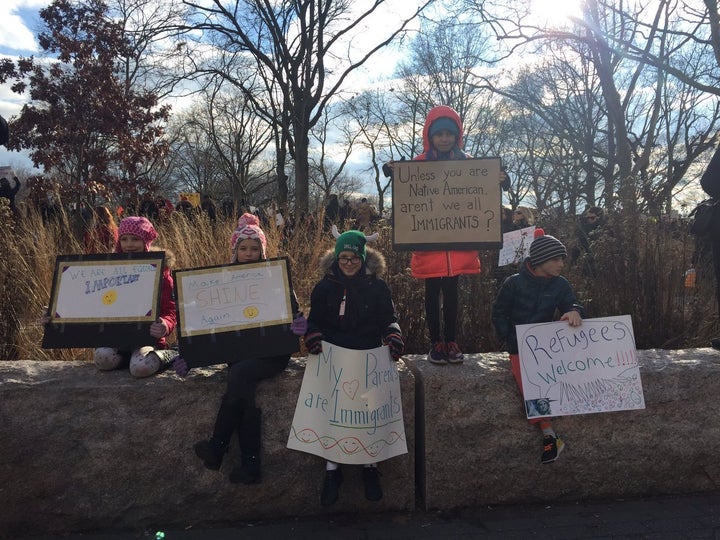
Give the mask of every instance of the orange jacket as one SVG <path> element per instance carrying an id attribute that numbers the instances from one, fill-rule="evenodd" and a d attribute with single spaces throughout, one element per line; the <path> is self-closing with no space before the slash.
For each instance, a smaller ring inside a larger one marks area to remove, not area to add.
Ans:
<path id="1" fill-rule="evenodd" d="M 417 251 L 412 253 L 411 264 L 411 270 L 413 277 L 422 278 L 450 277 L 462 274 L 479 274 L 481 268 L 478 251 Z M 442 105 L 430 109 L 423 128 L 423 144 L 424 152 L 413 160 L 426 160 L 431 147 L 429 132 L 430 125 L 439 118 L 444 117 L 450 118 L 457 124 L 459 134 L 456 147 L 462 147 L 463 132 L 462 123 L 458 113 L 450 107 Z"/>

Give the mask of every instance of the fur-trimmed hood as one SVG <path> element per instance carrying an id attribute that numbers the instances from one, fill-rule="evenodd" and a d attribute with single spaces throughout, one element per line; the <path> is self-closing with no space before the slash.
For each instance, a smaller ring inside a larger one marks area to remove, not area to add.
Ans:
<path id="1" fill-rule="evenodd" d="M 366 256 L 364 265 L 366 274 L 381 276 L 385 273 L 386 267 L 386 262 L 384 256 L 378 251 L 370 247 L 366 247 Z M 332 268 L 335 261 L 335 256 L 334 249 L 329 249 L 320 259 L 319 267 L 323 274 L 334 275 Z"/>

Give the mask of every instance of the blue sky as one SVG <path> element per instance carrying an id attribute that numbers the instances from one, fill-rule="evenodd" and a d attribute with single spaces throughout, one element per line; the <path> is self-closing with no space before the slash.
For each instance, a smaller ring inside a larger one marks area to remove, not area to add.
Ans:
<path id="1" fill-rule="evenodd" d="M 37 53 L 38 49 L 35 37 L 40 27 L 39 11 L 51 2 L 49 0 L 1 0 L 0 5 L 0 56 L 14 59 L 20 56 L 29 56 Z M 8 118 L 19 113 L 24 101 L 22 97 L 11 92 L 8 85 L 2 85 L 0 89 L 0 113 L 3 117 Z M 23 168 L 28 169 L 32 167 L 30 160 L 22 154 L 7 151 L 3 146 L 0 150 L 0 166 L 8 165 L 17 168 Z"/>

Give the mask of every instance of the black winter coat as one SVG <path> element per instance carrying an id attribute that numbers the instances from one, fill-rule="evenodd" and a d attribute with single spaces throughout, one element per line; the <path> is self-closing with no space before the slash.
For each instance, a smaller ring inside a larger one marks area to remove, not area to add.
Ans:
<path id="1" fill-rule="evenodd" d="M 499 339 L 506 344 L 508 353 L 513 354 L 518 354 L 518 347 L 515 326 L 523 324 L 550 322 L 554 320 L 556 309 L 562 314 L 576 309 L 582 317 L 584 313 L 583 307 L 579 305 L 569 282 L 562 276 L 547 278 L 535 275 L 530 268 L 529 262 L 527 258 L 521 266 L 519 272 L 507 278 L 501 287 L 493 305 L 492 320 Z"/>
<path id="2" fill-rule="evenodd" d="M 350 278 L 344 276 L 339 268 L 332 250 L 327 252 L 321 260 L 321 269 L 326 273 L 312 291 L 307 334 L 321 332 L 324 340 L 335 345 L 354 350 L 365 350 L 382 346 L 383 336 L 392 331 L 400 333 L 395 310 L 390 291 L 385 281 L 377 276 L 385 270 L 385 261 L 380 253 L 368 247 L 365 264 L 356 275 Z M 344 297 L 345 307 L 344 315 L 340 316 L 340 308 Z"/>

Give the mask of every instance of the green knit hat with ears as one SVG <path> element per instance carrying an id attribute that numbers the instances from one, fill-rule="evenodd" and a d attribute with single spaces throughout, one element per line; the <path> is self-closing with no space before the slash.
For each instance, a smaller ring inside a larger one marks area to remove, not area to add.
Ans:
<path id="1" fill-rule="evenodd" d="M 335 258 L 338 259 L 340 253 L 344 251 L 350 251 L 354 253 L 364 261 L 366 256 L 366 237 L 363 232 L 355 230 L 349 230 L 339 235 L 336 241 L 335 250 Z"/>

